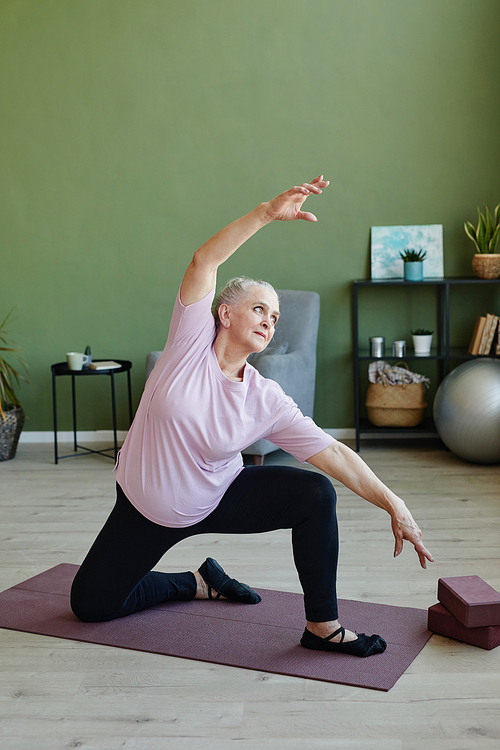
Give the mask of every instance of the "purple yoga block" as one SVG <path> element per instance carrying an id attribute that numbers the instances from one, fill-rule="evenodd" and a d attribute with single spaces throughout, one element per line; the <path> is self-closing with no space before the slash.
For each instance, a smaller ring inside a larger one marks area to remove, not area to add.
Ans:
<path id="1" fill-rule="evenodd" d="M 442 578 L 438 580 L 438 599 L 444 607 L 452 613 L 467 628 L 492 627 L 500 625 L 500 593 L 494 589 L 481 578 L 475 575 L 458 577 Z"/>
<path id="2" fill-rule="evenodd" d="M 442 635 L 488 650 L 490 650 L 500 645 L 500 625 L 496 626 L 475 627 L 471 628 L 465 626 L 446 609 L 443 605 L 438 603 L 428 608 L 428 629 L 435 633 Z"/>

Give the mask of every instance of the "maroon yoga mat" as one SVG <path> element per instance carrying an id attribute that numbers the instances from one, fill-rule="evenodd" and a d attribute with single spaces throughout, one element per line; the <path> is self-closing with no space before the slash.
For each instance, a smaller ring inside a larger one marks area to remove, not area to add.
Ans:
<path id="1" fill-rule="evenodd" d="M 166 603 L 115 621 L 100 623 L 82 623 L 71 612 L 69 604 L 70 586 L 77 569 L 77 565 L 61 564 L 0 593 L 0 627 L 62 638 L 210 662 L 231 666 L 387 691 L 392 687 L 416 657 L 432 634 L 427 629 L 427 611 L 347 600 L 339 601 L 339 619 L 360 632 L 380 633 L 388 643 L 385 653 L 366 658 L 307 650 L 299 645 L 304 626 L 303 599 L 300 594 L 257 589 L 263 600 L 257 605 L 245 605 L 232 602 L 200 600 Z"/>

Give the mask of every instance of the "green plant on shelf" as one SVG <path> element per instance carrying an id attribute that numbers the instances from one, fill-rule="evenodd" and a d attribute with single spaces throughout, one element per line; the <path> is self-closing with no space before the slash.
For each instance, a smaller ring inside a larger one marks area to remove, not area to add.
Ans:
<path id="1" fill-rule="evenodd" d="M 10 356 L 17 360 L 23 369 L 27 372 L 27 366 L 20 355 L 21 349 L 10 337 L 5 328 L 7 322 L 10 315 L 10 312 L 0 325 L 0 421 L 5 419 L 5 412 L 15 407 L 21 407 L 15 392 L 15 387 L 20 385 L 21 380 L 27 382 L 26 378 L 5 359 L 4 353 L 10 353 Z"/>
<path id="2" fill-rule="evenodd" d="M 425 335 L 425 336 L 429 335 L 433 335 L 434 331 L 432 331 L 427 329 L 419 328 L 415 330 L 411 330 L 411 335 L 421 336 Z"/>
<path id="3" fill-rule="evenodd" d="M 400 252 L 400 256 L 404 262 L 422 262 L 425 258 L 427 254 L 425 250 L 419 249 L 405 248 L 403 252 Z"/>
<path id="4" fill-rule="evenodd" d="M 500 231 L 500 204 L 498 204 L 494 210 L 494 215 L 492 215 L 486 205 L 484 215 L 478 207 L 478 224 L 476 228 L 470 221 L 466 221 L 464 225 L 465 231 L 467 235 L 475 244 L 477 253 L 482 254 L 494 254 L 499 237 Z"/>

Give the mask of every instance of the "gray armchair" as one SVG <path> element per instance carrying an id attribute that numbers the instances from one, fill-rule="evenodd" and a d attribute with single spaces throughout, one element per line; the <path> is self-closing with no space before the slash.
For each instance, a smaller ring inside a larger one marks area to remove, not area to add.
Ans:
<path id="1" fill-rule="evenodd" d="M 291 397 L 306 416 L 313 416 L 316 370 L 316 353 L 320 306 L 320 296 L 314 292 L 287 290 L 277 290 L 280 302 L 280 320 L 273 340 L 267 349 L 261 354 L 250 355 L 248 360 L 264 377 L 272 379 L 279 383 L 287 395 Z M 255 464 L 263 464 L 267 454 L 277 449 L 276 445 L 262 438 L 244 450 L 244 454 L 253 455 Z M 149 375 L 161 352 L 156 351 L 148 353 L 146 361 L 146 374 Z"/>
<path id="2" fill-rule="evenodd" d="M 248 361 L 265 377 L 275 380 L 296 403 L 306 416 L 313 417 L 316 373 L 316 353 L 320 308 L 320 296 L 314 292 L 290 290 L 277 290 L 280 302 L 280 318 L 273 341 L 261 355 L 251 355 Z M 267 454 L 277 449 L 276 445 L 262 438 L 244 450 L 244 454 L 254 456 L 254 463 L 263 464 Z"/>

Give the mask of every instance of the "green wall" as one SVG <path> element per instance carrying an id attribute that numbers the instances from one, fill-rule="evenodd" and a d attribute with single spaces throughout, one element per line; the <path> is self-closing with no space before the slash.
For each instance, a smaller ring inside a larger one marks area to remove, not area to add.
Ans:
<path id="1" fill-rule="evenodd" d="M 351 279 L 369 276 L 369 234 L 371 225 L 443 223 L 446 275 L 470 274 L 471 246 L 462 229 L 464 218 L 474 218 L 477 205 L 500 201 L 498 4 L 496 0 L 317 0 L 307 3 L 288 0 L 4 0 L 0 2 L 0 93 L 2 105 L 0 190 L 1 316 L 15 306 L 10 330 L 24 350 L 33 383 L 20 391 L 28 417 L 27 430 L 51 430 L 50 364 L 90 343 L 95 357 L 132 359 L 135 402 L 143 389 L 145 353 L 163 347 L 175 293 L 194 250 L 220 227 L 286 188 L 323 172 L 333 183 L 320 199 L 310 201 L 320 223 L 267 226 L 220 270 L 220 283 L 239 272 L 266 278 L 279 288 L 317 289 L 323 302 L 319 343 L 316 418 L 323 427 L 352 427 Z M 88 392 L 80 423 L 82 430 L 110 427 L 107 384 Z M 397 337 L 407 337 L 412 309 L 419 319 L 419 304 L 402 300 L 397 310 Z M 462 336 L 468 337 L 477 308 L 464 315 L 460 305 Z M 394 310 L 380 308 L 381 327 L 394 328 Z"/>

